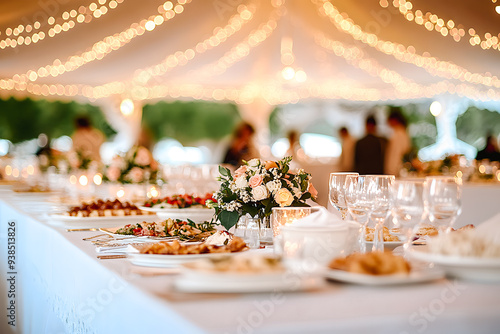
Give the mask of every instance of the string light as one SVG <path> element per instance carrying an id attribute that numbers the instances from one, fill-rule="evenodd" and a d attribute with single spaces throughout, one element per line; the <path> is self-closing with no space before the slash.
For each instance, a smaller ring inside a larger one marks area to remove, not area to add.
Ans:
<path id="1" fill-rule="evenodd" d="M 106 1 L 100 0 L 99 2 L 102 6 L 98 7 L 96 3 L 92 3 L 86 7 L 81 5 L 78 9 L 74 9 L 63 12 L 58 18 L 52 16 L 47 18 L 46 22 L 35 21 L 33 24 L 20 24 L 15 27 L 10 27 L 5 29 L 5 34 L 7 38 L 0 40 L 0 49 L 11 48 L 15 48 L 22 45 L 33 45 L 47 38 L 51 38 L 63 32 L 69 31 L 79 24 L 85 23 L 89 23 L 93 20 L 104 16 L 111 10 L 116 8 L 125 0 L 111 0 L 106 6 Z M 47 31 L 40 31 L 44 26 L 48 26 Z"/>
<path id="2" fill-rule="evenodd" d="M 338 9 L 329 2 L 325 0 L 310 0 L 318 5 L 318 9 L 320 13 L 327 16 L 330 20 L 339 30 L 347 33 L 357 40 L 395 58 L 400 61 L 413 64 L 425 70 L 432 75 L 449 79 L 456 79 L 474 84 L 478 84 L 490 87 L 500 88 L 500 81 L 497 77 L 487 73 L 484 74 L 471 72 L 464 68 L 450 62 L 437 60 L 435 57 L 418 55 L 415 52 L 415 48 L 411 46 L 407 47 L 401 44 L 379 39 L 375 34 L 368 33 L 364 31 L 349 18 L 347 14 L 338 12 Z"/>
<path id="3" fill-rule="evenodd" d="M 271 13 L 268 21 L 260 25 L 258 29 L 251 32 L 243 41 L 239 43 L 215 62 L 206 66 L 195 73 L 201 77 L 208 77 L 222 74 L 229 68 L 249 55 L 251 50 L 266 40 L 274 32 L 277 27 L 279 18 L 284 14 L 284 10 L 281 11 L 282 3 L 275 5 L 276 9 Z"/>
<path id="4" fill-rule="evenodd" d="M 30 81 L 34 82 L 40 78 L 49 76 L 56 77 L 65 73 L 73 71 L 90 62 L 103 59 L 108 54 L 121 48 L 135 38 L 144 34 L 146 24 L 150 19 L 154 20 L 157 16 L 153 15 L 148 19 L 144 19 L 138 23 L 131 24 L 129 28 L 121 32 L 104 38 L 92 46 L 91 50 L 70 57 L 64 63 L 58 59 L 54 60 L 52 65 L 43 66 L 35 70 L 30 70 L 21 75 L 17 74 L 10 79 L 4 79 L 0 80 L 0 89 L 8 89 L 14 85 L 21 87 Z M 158 21 L 159 25 L 175 17 L 177 13 L 171 10 L 166 10 L 163 15 L 165 19 Z M 160 14 L 164 9 L 166 4 L 173 4 L 169 0 L 157 9 Z M 183 6 L 192 0 L 180 0 L 176 6 Z M 182 1 L 183 5 L 180 4 Z"/>
<path id="5" fill-rule="evenodd" d="M 158 77 L 179 66 L 183 66 L 193 59 L 199 54 L 218 46 L 244 27 L 246 23 L 250 22 L 254 16 L 256 9 L 256 5 L 240 5 L 237 9 L 238 13 L 232 16 L 229 20 L 227 25 L 223 27 L 218 27 L 214 29 L 212 36 L 198 43 L 193 48 L 189 48 L 183 51 L 178 51 L 168 56 L 160 63 L 144 69 L 137 70 L 134 80 L 135 80 L 142 84 L 146 83 L 153 77 Z"/>
<path id="6" fill-rule="evenodd" d="M 484 34 L 483 38 L 472 28 L 468 29 L 464 29 L 462 24 L 457 24 L 451 19 L 447 21 L 437 15 L 430 12 L 423 13 L 421 10 L 413 10 L 416 8 L 410 0 L 394 0 L 392 2 L 393 6 L 399 9 L 399 11 L 408 21 L 413 22 L 424 27 L 430 31 L 435 31 L 439 33 L 443 36 L 448 36 L 452 37 L 454 41 L 458 42 L 468 34 L 470 36 L 469 43 L 473 46 L 480 46 L 483 50 L 492 49 L 500 50 L 500 33 L 496 36 L 488 32 Z M 386 7 L 387 0 L 380 1 L 381 6 Z"/>

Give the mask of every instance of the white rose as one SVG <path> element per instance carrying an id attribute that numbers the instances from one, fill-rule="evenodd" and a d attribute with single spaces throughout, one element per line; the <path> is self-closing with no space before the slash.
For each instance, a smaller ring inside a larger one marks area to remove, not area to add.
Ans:
<path id="1" fill-rule="evenodd" d="M 246 176 L 241 176 L 237 178 L 236 177 L 235 184 L 238 189 L 243 189 L 247 187 L 248 185 L 248 183 L 245 177 Z"/>
<path id="2" fill-rule="evenodd" d="M 256 167 L 259 166 L 260 163 L 259 159 L 253 158 L 255 159 L 250 159 L 252 160 L 248 161 L 247 165 L 248 163 L 248 166 L 252 167 Z"/>
<path id="3" fill-rule="evenodd" d="M 255 201 L 257 201 L 265 199 L 268 197 L 268 193 L 267 189 L 263 184 L 252 189 L 252 195 Z"/>
<path id="4" fill-rule="evenodd" d="M 279 181 L 273 180 L 275 181 L 270 181 L 266 183 L 266 187 L 270 193 L 274 193 L 273 194 L 281 188 L 281 183 Z"/>

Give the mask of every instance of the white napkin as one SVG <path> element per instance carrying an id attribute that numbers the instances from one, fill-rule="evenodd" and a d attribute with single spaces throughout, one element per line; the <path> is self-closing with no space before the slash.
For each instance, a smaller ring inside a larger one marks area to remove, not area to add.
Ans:
<path id="1" fill-rule="evenodd" d="M 329 227 L 327 228 L 337 227 L 340 229 L 347 228 L 349 227 L 349 223 L 343 221 L 338 217 L 330 212 L 324 207 L 314 207 L 319 209 L 318 211 L 311 214 L 296 221 L 291 225 L 295 228 L 312 228 Z"/>
<path id="2" fill-rule="evenodd" d="M 479 225 L 476 229 L 477 233 L 485 238 L 490 240 L 497 244 L 500 244 L 500 213 L 498 213 L 498 214 L 487 220 Z"/>

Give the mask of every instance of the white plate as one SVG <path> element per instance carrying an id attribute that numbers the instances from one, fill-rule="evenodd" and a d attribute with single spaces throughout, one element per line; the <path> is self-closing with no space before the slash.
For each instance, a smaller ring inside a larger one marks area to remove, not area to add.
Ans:
<path id="1" fill-rule="evenodd" d="M 124 225 L 143 222 L 153 222 L 159 219 L 156 215 L 114 216 L 94 217 L 82 217 L 68 216 L 60 214 L 51 214 L 49 217 L 49 223 L 55 226 L 67 228 L 92 228 L 115 227 L 118 225 Z"/>
<path id="2" fill-rule="evenodd" d="M 500 258 L 490 258 L 468 257 L 452 256 L 429 253 L 426 245 L 418 248 L 411 248 L 408 255 L 417 260 L 433 263 L 444 269 L 447 275 L 458 278 L 469 280 L 487 282 L 500 282 Z"/>
<path id="3" fill-rule="evenodd" d="M 133 252 L 127 253 L 127 257 L 132 264 L 140 266 L 157 267 L 177 267 L 182 264 L 196 260 L 208 258 L 213 257 L 233 256 L 241 253 L 242 252 L 234 253 L 216 253 L 194 254 L 178 255 L 156 254 L 144 254 Z"/>
<path id="4" fill-rule="evenodd" d="M 179 290 L 184 292 L 201 293 L 252 293 L 278 291 L 300 291 L 317 287 L 322 282 L 316 277 L 304 277 L 289 272 L 285 272 L 258 274 L 246 274 L 215 272 L 209 272 L 198 270 L 187 269 L 183 267 L 182 274 L 175 282 L 175 287 Z"/>
<path id="5" fill-rule="evenodd" d="M 165 241 L 179 239 L 176 237 L 169 237 L 149 236 L 142 236 L 128 235 L 120 234 L 116 233 L 117 230 L 124 227 L 115 227 L 111 228 L 99 228 L 100 231 L 116 238 L 120 238 L 129 236 L 129 237 L 133 238 L 134 237 L 138 237 L 148 239 Z"/>
<path id="6" fill-rule="evenodd" d="M 403 245 L 403 242 L 399 241 L 393 241 L 391 242 L 384 242 L 384 250 L 389 250 L 391 251 L 398 247 Z M 367 250 L 371 251 L 371 250 L 373 246 L 373 242 L 367 240 L 366 245 Z"/>
<path id="7" fill-rule="evenodd" d="M 411 271 L 409 275 L 370 275 L 360 274 L 339 270 L 328 269 L 325 273 L 326 278 L 346 283 L 350 283 L 363 285 L 380 286 L 393 285 L 412 284 L 426 282 L 438 279 L 444 277 L 444 271 L 435 268 L 429 269 L 420 268 Z"/>
<path id="8" fill-rule="evenodd" d="M 141 206 L 140 209 L 142 210 L 156 213 L 161 219 L 169 219 L 167 218 L 185 220 L 189 219 L 197 223 L 209 221 L 213 218 L 215 211 L 214 209 L 204 208 L 153 208 Z"/>

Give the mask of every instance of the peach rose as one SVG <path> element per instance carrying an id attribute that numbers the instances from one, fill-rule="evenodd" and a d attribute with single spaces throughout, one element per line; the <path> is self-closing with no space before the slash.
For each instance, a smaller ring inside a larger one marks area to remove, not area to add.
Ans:
<path id="1" fill-rule="evenodd" d="M 118 167 L 114 166 L 112 166 L 108 168 L 106 172 L 106 175 L 109 180 L 113 182 L 118 180 L 119 176 L 120 178 L 121 171 Z"/>
<path id="2" fill-rule="evenodd" d="M 237 177 L 238 177 L 246 173 L 247 171 L 247 166 L 245 165 L 240 166 L 237 170 L 236 168 L 235 175 Z"/>
<path id="3" fill-rule="evenodd" d="M 128 176 L 133 183 L 138 183 L 142 181 L 143 181 L 143 179 L 144 173 L 142 169 L 138 167 L 135 167 L 131 169 L 128 175 Z"/>
<path id="4" fill-rule="evenodd" d="M 251 177 L 250 176 L 249 182 L 249 186 L 252 188 L 254 188 L 261 185 L 263 180 L 263 179 L 262 175 L 255 175 Z"/>
<path id="5" fill-rule="evenodd" d="M 316 198 L 318 194 L 318 192 L 315 188 L 311 182 L 310 181 L 308 188 L 308 192 L 310 192 L 311 196 L 314 198 Z"/>
<path id="6" fill-rule="evenodd" d="M 135 161 L 138 165 L 145 166 L 149 165 L 150 163 L 150 157 L 148 149 L 147 149 L 144 147 L 139 147 L 136 154 Z"/>
<path id="7" fill-rule="evenodd" d="M 278 166 L 275 161 L 266 161 L 265 165 L 265 169 L 268 170 L 272 168 L 278 168 Z"/>
<path id="8" fill-rule="evenodd" d="M 294 199 L 293 195 L 292 194 L 289 190 L 285 188 L 282 188 L 278 190 L 274 196 L 275 201 L 282 207 L 289 206 L 291 205 Z"/>

